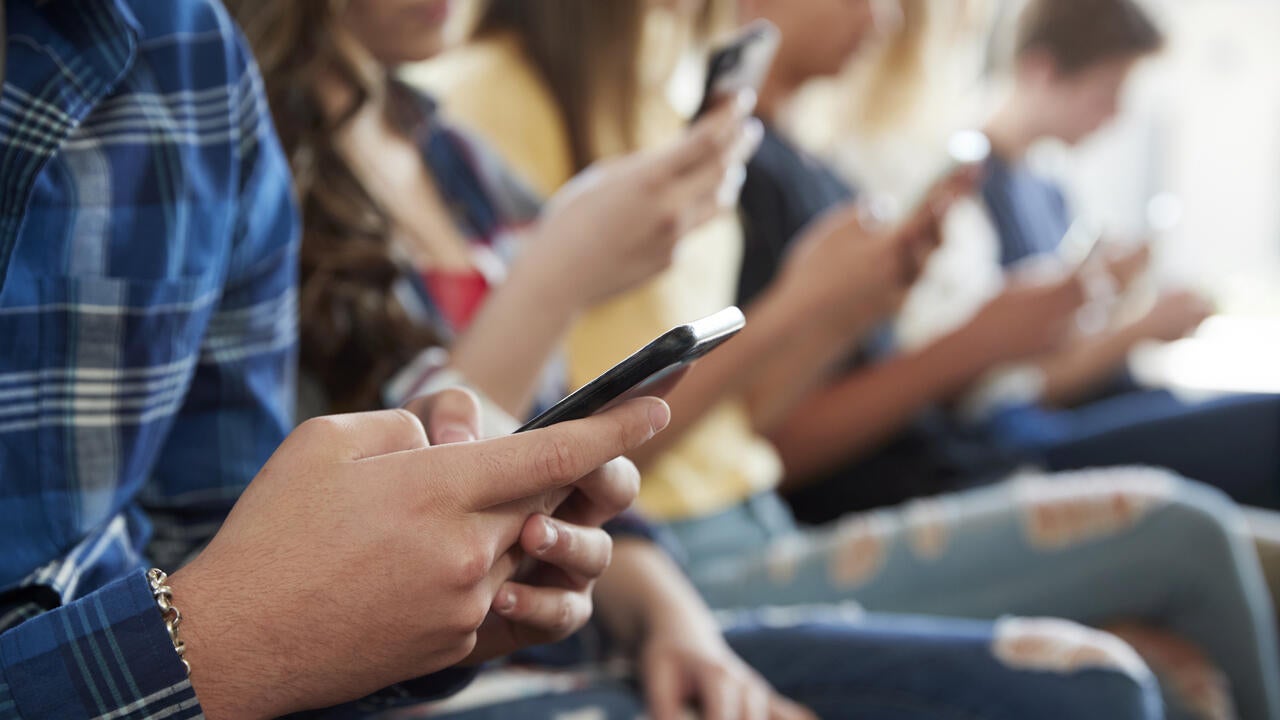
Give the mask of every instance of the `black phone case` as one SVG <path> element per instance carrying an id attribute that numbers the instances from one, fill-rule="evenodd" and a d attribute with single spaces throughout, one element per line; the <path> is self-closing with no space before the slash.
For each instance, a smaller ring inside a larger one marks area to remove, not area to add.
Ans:
<path id="1" fill-rule="evenodd" d="M 667 332 L 521 427 L 516 433 L 542 428 L 562 422 L 586 418 L 616 402 L 644 394 L 643 389 L 704 356 L 736 334 L 743 326 L 741 313 L 737 313 L 736 321 L 714 329 L 704 337 L 699 337 L 697 323 L 679 326 Z"/>

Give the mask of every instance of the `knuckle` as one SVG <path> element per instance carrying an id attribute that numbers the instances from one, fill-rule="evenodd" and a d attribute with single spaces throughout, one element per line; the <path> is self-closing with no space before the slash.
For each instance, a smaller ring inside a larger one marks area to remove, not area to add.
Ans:
<path id="1" fill-rule="evenodd" d="M 556 614 L 551 629 L 556 635 L 567 635 L 572 633 L 581 625 L 590 614 L 590 600 L 583 596 L 575 595 L 564 598 L 557 603 Z"/>
<path id="2" fill-rule="evenodd" d="M 294 436 L 299 440 L 307 444 L 318 444 L 325 445 L 342 436 L 341 421 L 331 416 L 322 416 L 308 419 L 295 429 Z"/>
<path id="3" fill-rule="evenodd" d="M 421 421 L 417 414 L 406 408 L 397 408 L 384 411 L 389 419 L 395 420 L 398 432 L 403 432 L 406 438 L 421 436 L 425 437 L 424 429 Z"/>
<path id="4" fill-rule="evenodd" d="M 554 435 L 540 448 L 538 456 L 535 461 L 535 470 L 550 479 L 568 482 L 576 479 L 575 474 L 577 452 L 573 444 L 568 438 L 561 435 Z"/>
<path id="5" fill-rule="evenodd" d="M 492 564 L 486 553 L 476 548 L 475 544 L 468 544 L 468 548 L 458 553 L 455 560 L 454 575 L 457 586 L 464 588 L 470 588 L 480 584 L 486 579 Z"/>
<path id="6" fill-rule="evenodd" d="M 453 618 L 454 630 L 461 634 L 474 634 L 484 622 L 489 612 L 491 602 L 481 593 L 475 593 L 473 597 L 469 597 L 456 611 Z"/>

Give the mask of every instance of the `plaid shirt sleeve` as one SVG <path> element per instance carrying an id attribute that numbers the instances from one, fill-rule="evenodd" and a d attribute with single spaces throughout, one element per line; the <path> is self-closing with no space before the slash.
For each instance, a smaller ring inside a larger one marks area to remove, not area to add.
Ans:
<path id="1" fill-rule="evenodd" d="M 227 275 L 220 299 L 201 342 L 197 364 L 189 390 L 148 483 L 139 499 L 155 529 L 147 554 L 159 566 L 172 572 L 211 540 L 234 503 L 265 460 L 291 430 L 295 403 L 297 315 L 297 259 L 298 227 L 289 168 L 276 137 L 256 66 L 242 45 L 237 43 L 244 95 L 234 101 L 240 109 L 241 167 L 237 217 Z"/>
<path id="2" fill-rule="evenodd" d="M 31 720 L 38 718 L 89 718 L 131 720 L 163 717 L 172 720 L 200 717 L 201 709 L 172 644 L 144 574 L 139 570 L 71 603 L 28 620 L 0 636 L 0 718 Z"/>

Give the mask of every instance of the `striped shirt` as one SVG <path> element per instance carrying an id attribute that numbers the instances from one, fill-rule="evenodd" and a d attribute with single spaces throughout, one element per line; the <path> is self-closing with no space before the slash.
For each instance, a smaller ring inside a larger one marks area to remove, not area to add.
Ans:
<path id="1" fill-rule="evenodd" d="M 213 535 L 236 498 L 290 428 L 296 329 L 296 221 L 286 163 L 278 147 L 252 60 L 224 9 L 214 0 L 8 0 L 8 68 L 0 103 L 0 629 L 0 717 L 185 718 L 201 711 L 167 635 L 141 569 L 152 563 L 172 570 Z"/>

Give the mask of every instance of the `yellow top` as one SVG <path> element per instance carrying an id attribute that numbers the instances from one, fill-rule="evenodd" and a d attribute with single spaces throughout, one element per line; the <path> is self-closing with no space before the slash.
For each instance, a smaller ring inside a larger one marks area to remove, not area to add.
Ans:
<path id="1" fill-rule="evenodd" d="M 407 80 L 420 83 L 440 99 L 446 115 L 488 141 L 516 172 L 548 196 L 571 177 L 572 165 L 564 120 L 543 81 L 525 63 L 517 41 L 497 37 L 472 43 L 405 73 Z M 671 268 L 645 286 L 589 311 L 571 331 L 569 347 L 569 385 L 578 388 L 671 327 L 715 312 L 734 303 L 742 250 L 741 230 L 735 216 L 727 214 L 681 240 Z M 772 445 L 753 431 L 744 403 L 735 399 L 720 403 L 645 472 L 639 503 L 643 511 L 658 520 L 675 520 L 714 513 L 776 486 L 784 470 Z M 640 126 L 645 143 L 657 143 L 676 137 L 686 124 L 664 101 Z"/>

